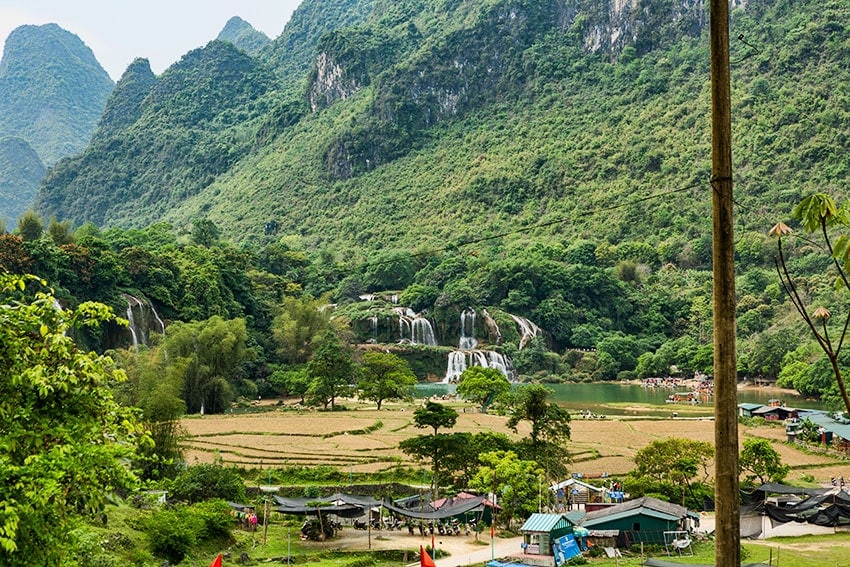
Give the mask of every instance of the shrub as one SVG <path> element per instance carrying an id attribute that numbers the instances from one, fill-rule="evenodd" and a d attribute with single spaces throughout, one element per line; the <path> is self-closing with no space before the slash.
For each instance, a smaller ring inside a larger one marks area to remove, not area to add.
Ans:
<path id="1" fill-rule="evenodd" d="M 201 530 L 200 522 L 181 508 L 174 509 L 160 509 L 144 520 L 144 529 L 150 540 L 151 548 L 156 555 L 162 557 L 175 564 L 180 563 L 197 541 L 196 536 Z"/>
<path id="2" fill-rule="evenodd" d="M 202 464 L 189 467 L 178 475 L 171 484 L 171 494 L 174 499 L 191 503 L 212 499 L 220 499 L 232 501 L 241 501 L 245 499 L 245 487 L 244 482 L 236 470 L 216 464 Z"/>

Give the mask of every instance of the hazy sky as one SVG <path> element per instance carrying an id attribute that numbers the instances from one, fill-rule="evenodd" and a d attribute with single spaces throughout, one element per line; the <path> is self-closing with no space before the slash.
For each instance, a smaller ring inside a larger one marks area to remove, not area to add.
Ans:
<path id="1" fill-rule="evenodd" d="M 0 0 L 0 43 L 4 44 L 7 37 L 12 30 L 21 25 L 54 23 L 78 36 L 94 53 L 100 63 L 116 82 L 131 61 L 137 57 L 149 58 L 153 72 L 159 74 L 188 51 L 204 45 L 215 38 L 232 16 L 239 16 L 273 39 L 279 35 L 301 0 Z"/>

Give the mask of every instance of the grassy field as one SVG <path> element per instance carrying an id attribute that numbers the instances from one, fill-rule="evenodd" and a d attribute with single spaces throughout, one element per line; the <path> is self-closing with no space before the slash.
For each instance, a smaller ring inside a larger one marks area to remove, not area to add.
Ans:
<path id="1" fill-rule="evenodd" d="M 373 406 L 346 399 L 346 410 L 329 412 L 301 408 L 290 402 L 281 406 L 269 401 L 257 413 L 213 415 L 183 419 L 183 426 L 188 435 L 186 442 L 188 463 L 210 462 L 219 457 L 224 463 L 249 468 L 326 466 L 352 473 L 371 473 L 391 471 L 400 467 L 415 468 L 428 466 L 404 455 L 397 447 L 401 440 L 427 432 L 415 427 L 413 421 L 414 404 L 388 404 L 379 412 Z M 709 418 L 691 419 L 683 417 L 662 419 L 637 416 L 603 420 L 575 418 L 571 425 L 572 471 L 591 477 L 625 474 L 631 470 L 635 453 L 656 439 L 674 436 L 714 442 L 714 423 Z M 850 478 L 850 463 L 824 453 L 813 453 L 784 443 L 784 428 L 776 425 L 742 426 L 738 427 L 740 440 L 753 436 L 768 438 L 792 470 L 788 478 L 795 481 L 812 476 L 818 482 L 827 482 L 832 476 Z M 479 413 L 469 406 L 454 403 L 460 417 L 453 431 L 494 431 L 504 433 L 516 439 L 529 433 L 525 423 L 516 433 L 506 428 L 506 417 Z"/>

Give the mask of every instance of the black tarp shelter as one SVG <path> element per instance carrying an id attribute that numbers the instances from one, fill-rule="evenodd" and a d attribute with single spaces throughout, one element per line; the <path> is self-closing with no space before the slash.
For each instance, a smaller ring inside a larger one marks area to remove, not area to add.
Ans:
<path id="1" fill-rule="evenodd" d="M 339 517 L 348 518 L 356 518 L 366 514 L 368 509 L 383 506 L 381 501 L 368 497 L 340 493 L 336 493 L 329 496 L 312 498 L 306 497 L 291 498 L 276 496 L 272 496 L 278 505 L 273 509 L 281 514 L 304 515 L 333 514 Z"/>

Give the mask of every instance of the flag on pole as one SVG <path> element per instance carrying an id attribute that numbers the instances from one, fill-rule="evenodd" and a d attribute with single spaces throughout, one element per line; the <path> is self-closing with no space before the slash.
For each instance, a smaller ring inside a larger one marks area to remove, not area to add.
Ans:
<path id="1" fill-rule="evenodd" d="M 210 567 L 222 567 L 222 555 L 220 552 L 218 555 L 209 566 Z"/>
<path id="2" fill-rule="evenodd" d="M 436 567 L 434 560 L 432 559 L 424 548 L 424 547 L 420 545 L 420 567 Z"/>

